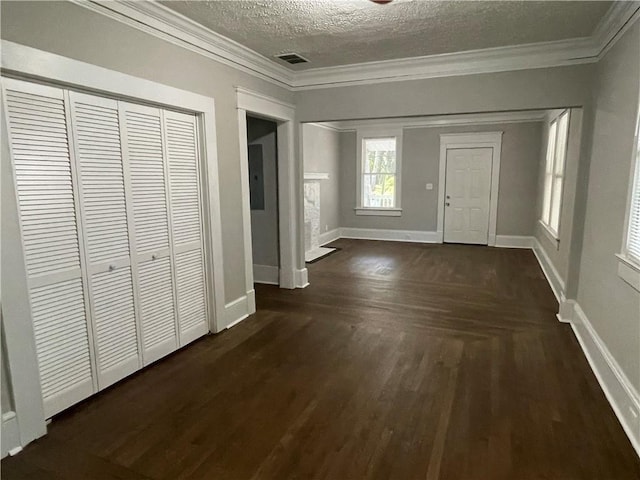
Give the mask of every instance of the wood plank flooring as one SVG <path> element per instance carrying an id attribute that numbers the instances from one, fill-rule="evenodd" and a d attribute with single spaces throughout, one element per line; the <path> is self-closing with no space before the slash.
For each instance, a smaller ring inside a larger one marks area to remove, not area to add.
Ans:
<path id="1" fill-rule="evenodd" d="M 28 446 L 23 453 L 2 462 L 2 479 L 396 479 L 507 480 L 550 479 L 637 480 L 640 476 L 640 462 L 599 387 L 568 325 L 555 320 L 556 302 L 531 251 L 455 245 L 429 245 L 386 242 L 340 240 L 331 245 L 342 249 L 309 267 L 311 287 L 290 291 L 268 286 L 257 286 L 258 312 L 229 331 L 203 339 L 55 418 L 46 437 Z"/>

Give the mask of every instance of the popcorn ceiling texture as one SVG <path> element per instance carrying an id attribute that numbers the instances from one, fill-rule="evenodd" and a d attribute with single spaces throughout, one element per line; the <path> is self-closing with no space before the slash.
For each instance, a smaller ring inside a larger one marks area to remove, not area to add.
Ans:
<path id="1" fill-rule="evenodd" d="M 447 53 L 494 47 L 550 41 L 589 36 L 612 3 L 601 1 L 456 1 L 398 0 L 386 5 L 378 5 L 366 0 L 220 0 L 216 1 L 162 1 L 164 5 L 216 32 L 234 40 L 271 59 L 276 54 L 296 52 L 312 62 L 295 66 L 280 62 L 294 70 Z"/>

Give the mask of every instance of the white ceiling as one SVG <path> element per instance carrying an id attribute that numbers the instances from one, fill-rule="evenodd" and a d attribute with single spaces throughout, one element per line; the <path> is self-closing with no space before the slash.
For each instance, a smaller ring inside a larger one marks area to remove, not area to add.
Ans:
<path id="1" fill-rule="evenodd" d="M 386 5 L 378 5 L 366 0 L 218 0 L 214 1 L 162 1 L 164 5 L 213 31 L 238 42 L 271 59 L 277 54 L 295 52 L 308 59 L 311 63 L 293 66 L 281 63 L 296 70 L 465 51 L 495 47 L 518 45 L 590 36 L 613 2 L 597 1 L 462 1 L 396 0 Z"/>

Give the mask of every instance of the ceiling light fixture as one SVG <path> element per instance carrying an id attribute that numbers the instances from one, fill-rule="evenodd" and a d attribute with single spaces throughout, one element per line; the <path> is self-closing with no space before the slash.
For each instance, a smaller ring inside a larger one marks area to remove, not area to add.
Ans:
<path id="1" fill-rule="evenodd" d="M 371 2 L 382 5 L 387 4 L 392 2 L 394 0 L 370 0 Z"/>

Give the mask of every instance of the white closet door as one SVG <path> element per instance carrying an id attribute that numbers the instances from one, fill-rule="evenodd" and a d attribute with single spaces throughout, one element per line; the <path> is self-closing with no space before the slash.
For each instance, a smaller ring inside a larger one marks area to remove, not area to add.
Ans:
<path id="1" fill-rule="evenodd" d="M 144 364 L 148 364 L 177 349 L 178 345 L 174 289 L 169 232 L 170 228 L 168 190 L 166 184 L 166 165 L 163 148 L 162 115 L 159 109 L 119 102 L 125 162 L 128 166 L 131 182 L 131 194 L 136 242 L 134 260 L 137 264 L 138 276 L 138 294 L 140 302 L 140 318 Z"/>
<path id="2" fill-rule="evenodd" d="M 91 327 L 88 322 L 86 286 L 82 279 L 82 243 L 76 218 L 78 203 L 74 177 L 75 173 L 70 154 L 67 126 L 67 112 L 63 90 L 14 80 L 3 79 L 6 106 L 28 282 L 45 415 L 50 417 L 95 392 L 94 369 L 91 359 Z"/>
<path id="3" fill-rule="evenodd" d="M 119 118 L 117 101 L 78 93 L 70 92 L 75 153 L 80 179 L 81 210 L 85 236 L 89 275 L 89 289 L 91 302 L 99 388 L 104 388 L 137 370 L 141 364 L 135 301 L 133 288 L 134 282 L 130 253 L 135 247 L 134 239 L 129 230 L 129 215 L 125 187 L 125 176 L 121 148 Z"/>
<path id="4" fill-rule="evenodd" d="M 200 192 L 199 185 L 198 139 L 195 116 L 164 111 L 164 129 L 166 150 L 169 169 L 172 234 L 175 266 L 180 346 L 184 345 L 208 332 L 205 281 L 203 266 L 204 260 L 202 245 Z"/>

